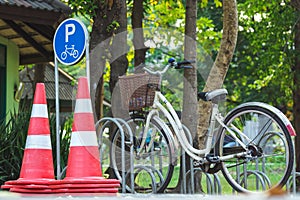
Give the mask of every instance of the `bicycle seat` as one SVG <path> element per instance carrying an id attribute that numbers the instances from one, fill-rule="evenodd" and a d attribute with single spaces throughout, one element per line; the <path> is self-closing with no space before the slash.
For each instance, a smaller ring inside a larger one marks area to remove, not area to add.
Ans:
<path id="1" fill-rule="evenodd" d="M 212 101 L 213 103 L 217 103 L 221 101 L 225 101 L 226 97 L 226 96 L 228 93 L 226 89 L 217 89 L 207 92 L 199 92 L 198 95 L 198 99 L 201 99 L 205 101 Z"/>

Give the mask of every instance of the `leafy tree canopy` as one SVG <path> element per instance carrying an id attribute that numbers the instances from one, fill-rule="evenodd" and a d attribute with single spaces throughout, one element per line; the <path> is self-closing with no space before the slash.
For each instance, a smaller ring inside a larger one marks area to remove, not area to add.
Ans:
<path id="1" fill-rule="evenodd" d="M 245 0 L 238 3 L 239 19 L 239 37 L 235 57 L 230 68 L 225 85 L 229 90 L 231 94 L 231 101 L 237 104 L 247 101 L 263 101 L 271 104 L 286 110 L 291 108 L 284 107 L 281 105 L 287 105 L 291 106 L 292 98 L 292 78 L 291 67 L 293 64 L 293 37 L 294 25 L 297 19 L 294 11 L 287 1 L 276 0 L 276 1 L 265 0 L 261 1 L 253 1 Z"/>
<path id="2" fill-rule="evenodd" d="M 259 1 L 243 0 L 238 2 L 239 22 L 239 36 L 234 58 L 229 69 L 224 85 L 228 89 L 229 93 L 230 104 L 229 108 L 246 101 L 263 101 L 279 107 L 286 112 L 291 109 L 292 103 L 292 78 L 291 67 L 293 63 L 293 41 L 294 25 L 297 20 L 295 11 L 290 5 L 290 0 L 265 0 Z M 185 22 L 185 1 L 179 0 L 144 0 L 144 16 L 143 25 L 146 45 L 150 48 L 147 53 L 146 63 L 157 66 L 163 62 L 164 64 L 169 57 L 174 57 L 179 60 L 183 59 L 184 24 Z M 222 2 L 218 0 L 205 0 L 198 4 L 197 35 L 198 50 L 199 91 L 203 87 L 206 76 L 211 66 L 220 45 L 222 30 Z M 74 11 L 75 15 L 82 16 L 87 24 L 92 22 L 92 18 L 98 5 L 100 0 L 87 1 L 77 0 L 66 1 Z M 128 23 L 129 46 L 128 59 L 130 64 L 129 68 L 132 70 L 134 53 L 133 45 L 130 40 L 132 37 L 132 30 L 131 23 Z M 128 8 L 128 21 L 131 21 L 131 12 L 133 4 L 133 0 L 127 0 Z M 180 77 L 173 73 L 165 76 L 166 80 L 173 80 L 178 82 Z M 181 95 L 172 97 L 172 93 L 168 90 L 166 90 L 167 95 L 172 99 L 176 100 L 181 99 Z M 173 89 L 173 93 L 179 94 L 183 84 L 174 84 L 179 87 Z M 161 39 L 154 42 L 154 36 Z M 165 82 L 166 86 L 171 83 Z M 107 82 L 110 77 L 106 77 Z M 180 105 L 180 102 L 175 103 Z"/>

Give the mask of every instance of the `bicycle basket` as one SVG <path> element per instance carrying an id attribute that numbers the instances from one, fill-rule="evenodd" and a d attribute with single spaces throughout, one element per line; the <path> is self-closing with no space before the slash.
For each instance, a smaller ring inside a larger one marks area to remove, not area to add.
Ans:
<path id="1" fill-rule="evenodd" d="M 146 107 L 153 105 L 154 97 L 155 95 L 155 91 L 160 89 L 160 77 L 156 75 L 151 75 L 147 73 L 140 73 L 142 74 L 137 74 L 126 76 L 127 75 L 121 76 L 119 78 L 119 83 L 120 87 L 121 99 L 123 109 L 135 110 L 139 110 Z"/>

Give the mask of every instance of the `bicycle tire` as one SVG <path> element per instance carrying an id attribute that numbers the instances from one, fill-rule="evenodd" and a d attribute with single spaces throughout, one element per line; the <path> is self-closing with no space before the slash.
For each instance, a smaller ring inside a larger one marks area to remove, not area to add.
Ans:
<path id="1" fill-rule="evenodd" d="M 263 104 L 245 104 L 245 106 L 241 106 L 229 113 L 224 120 L 224 124 L 232 130 L 232 125 L 234 125 L 245 133 L 252 140 L 245 143 L 248 150 L 251 149 L 251 155 L 232 159 L 221 162 L 223 176 L 235 191 L 244 193 L 259 192 L 264 192 L 274 187 L 284 187 L 290 176 L 294 165 L 294 150 L 292 140 L 289 131 L 284 122 L 278 113 L 279 111 L 274 108 L 270 109 L 266 108 Z M 217 155 L 222 156 L 227 155 L 241 151 L 241 147 L 233 138 L 229 136 L 228 130 L 221 128 L 219 134 L 219 139 L 216 148 Z M 241 140 L 243 140 L 241 136 L 235 132 L 237 137 Z"/>
<path id="2" fill-rule="evenodd" d="M 153 147 L 150 152 L 145 152 L 140 155 L 137 155 L 137 151 L 141 140 L 140 135 L 141 131 L 144 129 L 145 121 L 146 121 L 145 117 L 139 116 L 133 116 L 132 118 L 125 121 L 128 123 L 132 130 L 134 142 L 134 166 L 141 166 L 148 167 L 150 171 L 154 168 L 159 170 L 152 171 L 156 178 L 156 193 L 163 193 L 167 187 L 172 177 L 174 169 L 174 160 L 175 148 L 172 141 L 167 135 L 167 134 L 158 122 L 158 119 L 154 117 L 150 121 L 150 130 L 156 130 L 155 135 L 155 140 L 153 143 Z M 122 180 L 121 175 L 121 139 L 120 132 L 117 130 L 112 138 L 112 143 L 110 149 L 110 158 L 112 167 L 116 177 L 120 180 Z M 147 171 L 143 170 L 138 170 L 138 174 L 134 174 L 134 188 L 135 192 L 142 193 L 148 193 L 152 192 L 152 180 Z M 130 183 L 130 169 L 129 171 L 130 165 L 129 158 L 130 148 L 130 144 L 125 144 L 125 153 L 126 167 L 125 165 L 126 173 L 126 187 L 129 192 L 131 192 Z M 125 134 L 125 141 L 129 141 L 129 136 Z M 160 177 L 159 171 L 164 179 L 162 181 Z M 156 162 L 161 162 L 159 164 Z"/>

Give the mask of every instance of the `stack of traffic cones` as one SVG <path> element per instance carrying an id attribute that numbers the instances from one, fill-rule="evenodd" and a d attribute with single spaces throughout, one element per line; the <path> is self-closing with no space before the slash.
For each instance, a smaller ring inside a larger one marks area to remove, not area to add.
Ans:
<path id="1" fill-rule="evenodd" d="M 57 184 L 49 186 L 56 192 L 73 193 L 117 193 L 120 186 L 119 180 L 111 179 L 106 179 L 102 177 L 99 152 L 92 108 L 88 85 L 88 81 L 86 77 L 79 78 L 74 115 L 74 122 L 73 122 L 69 156 L 68 159 L 68 164 L 66 173 L 66 177 Z"/>
<path id="2" fill-rule="evenodd" d="M 26 144 L 21 171 L 19 179 L 5 182 L 0 188 L 7 189 L 12 192 L 36 194 L 48 194 L 57 193 L 64 194 L 95 193 L 116 194 L 120 185 L 119 180 L 113 179 L 106 179 L 102 177 L 98 145 L 89 91 L 87 78 L 83 77 L 79 79 L 74 116 L 67 170 L 66 177 L 62 180 L 54 180 L 54 173 L 49 125 L 45 89 L 44 84 L 38 83 L 36 88 Z"/>
<path id="3" fill-rule="evenodd" d="M 47 193 L 51 192 L 49 185 L 55 182 L 54 175 L 54 169 L 53 164 L 50 131 L 46 98 L 45 87 L 43 83 L 37 83 L 36 88 L 28 131 L 27 139 L 23 157 L 21 170 L 19 179 L 5 182 L 6 183 L 0 187 L 3 189 L 8 189 L 13 192 L 30 193 Z"/>

